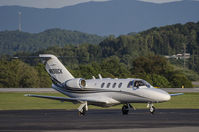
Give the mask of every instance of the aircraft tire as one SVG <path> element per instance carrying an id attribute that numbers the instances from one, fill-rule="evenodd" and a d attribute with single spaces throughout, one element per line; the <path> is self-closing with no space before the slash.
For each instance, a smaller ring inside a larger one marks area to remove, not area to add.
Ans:
<path id="1" fill-rule="evenodd" d="M 127 115 L 129 111 L 127 104 L 126 106 L 125 104 L 122 108 L 122 113 L 123 115 Z"/>
<path id="2" fill-rule="evenodd" d="M 151 106 L 150 109 L 149 109 L 151 114 L 154 114 L 155 110 L 155 107 L 153 106 Z"/>
<path id="3" fill-rule="evenodd" d="M 79 110 L 79 115 L 82 116 L 86 115 L 86 108 L 84 106 L 83 108 L 80 112 Z"/>

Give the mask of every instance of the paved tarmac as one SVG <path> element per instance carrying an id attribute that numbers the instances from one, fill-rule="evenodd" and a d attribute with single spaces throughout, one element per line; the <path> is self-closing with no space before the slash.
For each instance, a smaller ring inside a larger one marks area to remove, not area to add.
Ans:
<path id="1" fill-rule="evenodd" d="M 76 110 L 18 110 L 4 111 L 0 111 L 0 131 L 6 132 L 9 131 L 53 131 L 57 131 L 61 132 L 66 130 L 71 132 L 78 131 L 93 131 L 97 132 L 106 131 L 115 132 L 122 131 L 131 132 L 135 131 L 144 132 L 152 131 L 154 132 L 159 131 L 164 132 L 179 131 L 184 132 L 188 131 L 190 132 L 194 132 L 199 130 L 199 109 L 157 109 L 156 113 L 152 116 L 147 109 L 143 109 L 129 112 L 129 115 L 122 115 L 120 109 L 112 110 L 108 109 L 104 110 L 94 110 L 90 109 L 86 116 L 79 116 Z"/>

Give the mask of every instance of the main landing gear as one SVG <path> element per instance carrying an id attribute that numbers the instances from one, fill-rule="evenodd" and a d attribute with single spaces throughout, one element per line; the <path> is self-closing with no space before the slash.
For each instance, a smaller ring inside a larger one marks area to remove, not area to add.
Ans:
<path id="1" fill-rule="evenodd" d="M 130 107 L 131 108 L 134 110 L 136 109 L 130 104 L 124 104 L 122 108 L 122 113 L 123 115 L 127 115 L 129 111 Z"/>
<path id="2" fill-rule="evenodd" d="M 85 102 L 81 104 L 78 109 L 78 112 L 80 116 L 84 116 L 88 110 L 88 107 L 87 102 Z"/>

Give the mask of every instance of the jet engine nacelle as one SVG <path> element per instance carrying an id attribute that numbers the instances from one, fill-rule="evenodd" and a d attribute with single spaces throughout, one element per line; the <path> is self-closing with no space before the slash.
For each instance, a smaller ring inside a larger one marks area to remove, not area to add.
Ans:
<path id="1" fill-rule="evenodd" d="M 77 79 L 73 79 L 66 81 L 65 86 L 68 87 L 73 88 L 77 88 L 81 89 L 85 87 L 86 85 L 86 81 L 84 79 L 80 78 L 75 78 Z"/>

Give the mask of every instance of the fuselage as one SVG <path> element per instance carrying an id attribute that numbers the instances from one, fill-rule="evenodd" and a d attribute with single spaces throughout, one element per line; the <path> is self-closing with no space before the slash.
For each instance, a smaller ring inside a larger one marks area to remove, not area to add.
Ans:
<path id="1" fill-rule="evenodd" d="M 84 98 L 95 99 L 106 100 L 106 104 L 95 103 L 91 103 L 92 105 L 103 106 L 111 106 L 119 104 L 136 103 L 153 103 L 164 102 L 170 100 L 170 96 L 167 92 L 160 89 L 155 88 L 145 81 L 141 79 L 136 79 L 132 78 L 126 79 L 118 79 L 102 78 L 100 79 L 91 79 L 85 80 L 86 84 L 84 88 L 77 88 L 73 87 L 61 86 L 53 85 L 53 88 L 58 91 L 70 97 L 75 98 Z"/>

